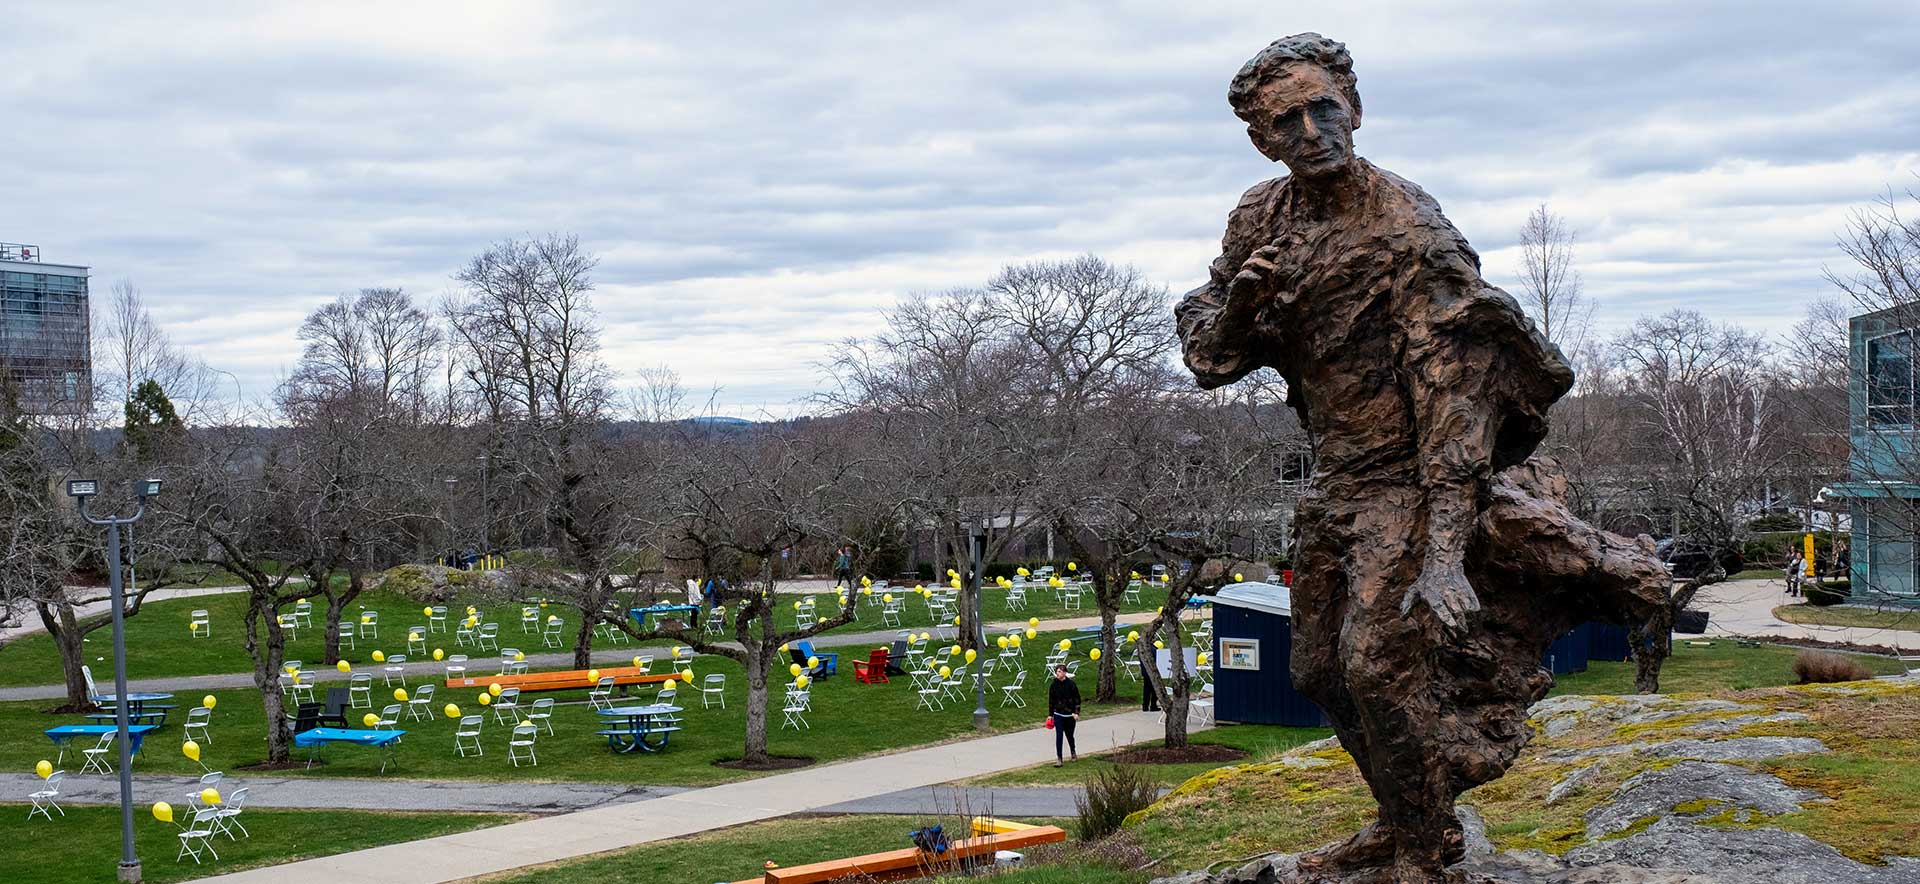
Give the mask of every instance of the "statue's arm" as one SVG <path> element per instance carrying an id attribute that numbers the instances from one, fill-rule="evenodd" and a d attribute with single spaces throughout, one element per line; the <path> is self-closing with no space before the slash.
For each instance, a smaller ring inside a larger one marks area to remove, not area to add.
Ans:
<path id="1" fill-rule="evenodd" d="M 1280 179 L 1250 189 L 1229 217 L 1221 255 L 1211 262 L 1207 283 L 1187 293 L 1174 309 L 1185 361 L 1200 386 L 1210 389 L 1232 383 L 1264 365 L 1263 353 L 1276 345 L 1256 324 L 1260 309 L 1269 295 L 1275 250 L 1264 245 L 1272 238 L 1267 221 L 1273 196 L 1278 190 Z"/>

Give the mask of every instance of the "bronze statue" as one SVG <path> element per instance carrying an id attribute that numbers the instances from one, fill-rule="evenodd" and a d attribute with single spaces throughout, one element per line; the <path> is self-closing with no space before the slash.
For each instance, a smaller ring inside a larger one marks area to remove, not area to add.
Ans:
<path id="1" fill-rule="evenodd" d="M 1573 371 L 1507 294 L 1481 278 L 1478 255 L 1421 188 L 1354 155 L 1352 137 L 1363 116 L 1351 59 L 1343 44 L 1307 32 L 1278 40 L 1249 61 L 1233 80 L 1227 97 L 1260 152 L 1292 173 L 1252 187 L 1233 211 L 1208 283 L 1185 296 L 1176 311 L 1187 364 L 1203 387 L 1226 385 L 1263 366 L 1278 369 L 1317 453 L 1312 493 L 1298 507 L 1292 678 L 1324 709 L 1380 804 L 1380 820 L 1351 839 L 1301 858 L 1299 881 L 1443 882 L 1461 849 L 1456 795 L 1502 775 L 1529 737 L 1525 710 L 1552 686 L 1539 661 L 1550 641 L 1588 619 L 1640 624 L 1665 597 L 1668 578 L 1645 537 L 1633 542 L 1592 528 L 1567 513 L 1552 464 L 1528 459 L 1546 434 L 1548 408 L 1572 387 Z"/>

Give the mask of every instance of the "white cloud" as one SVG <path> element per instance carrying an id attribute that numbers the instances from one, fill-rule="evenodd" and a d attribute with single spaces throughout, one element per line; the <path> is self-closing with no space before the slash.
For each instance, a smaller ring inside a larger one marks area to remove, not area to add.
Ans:
<path id="1" fill-rule="evenodd" d="M 1460 2 L 1297 4 L 966 4 L 938 9 L 893 4 L 355 3 L 268 5 L 41 5 L 0 8 L 15 35 L 0 81 L 0 149 L 12 162 L 1 238 L 41 243 L 51 259 L 92 264 L 99 284 L 131 276 L 174 332 L 259 393 L 288 365 L 299 315 L 327 298 L 368 285 L 403 285 L 430 298 L 450 290 L 452 271 L 492 240 L 532 232 L 573 231 L 602 256 L 599 305 L 610 362 L 624 370 L 667 363 L 697 389 L 721 385 L 730 409 L 784 408 L 813 388 L 832 341 L 872 330 L 898 293 L 978 283 L 1004 262 L 1088 252 L 1135 263 L 1177 292 L 1201 279 L 1230 206 L 1244 188 L 1278 171 L 1251 151 L 1224 101 L 1225 84 L 1241 62 L 1274 37 L 1312 28 L 1350 44 L 1367 105 L 1361 152 L 1428 187 L 1483 253 L 1490 279 L 1512 282 L 1515 231 L 1530 207 L 1547 200 L 1579 229 L 1586 281 L 1603 331 L 1681 303 L 1770 331 L 1784 330 L 1814 296 L 1844 215 L 1920 169 L 1920 76 L 1910 61 L 1920 22 L 1912 2 L 1539 4 Z"/>

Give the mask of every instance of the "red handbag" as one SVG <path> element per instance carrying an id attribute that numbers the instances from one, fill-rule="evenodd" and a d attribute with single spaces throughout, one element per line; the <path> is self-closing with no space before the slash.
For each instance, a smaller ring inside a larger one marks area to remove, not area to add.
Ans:
<path id="1" fill-rule="evenodd" d="M 1055 728 L 1054 716 L 1050 715 L 1044 720 L 1043 727 L 1050 730 Z"/>

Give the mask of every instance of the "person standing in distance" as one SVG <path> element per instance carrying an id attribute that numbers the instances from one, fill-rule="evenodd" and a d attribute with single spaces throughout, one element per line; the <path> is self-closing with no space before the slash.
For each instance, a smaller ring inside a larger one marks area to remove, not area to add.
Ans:
<path id="1" fill-rule="evenodd" d="M 1075 742 L 1075 730 L 1081 706 L 1081 696 L 1076 682 L 1068 677 L 1067 667 L 1057 664 L 1054 669 L 1054 678 L 1049 687 L 1049 711 L 1056 739 L 1056 767 L 1062 766 L 1069 756 L 1077 761 L 1077 746 Z"/>

